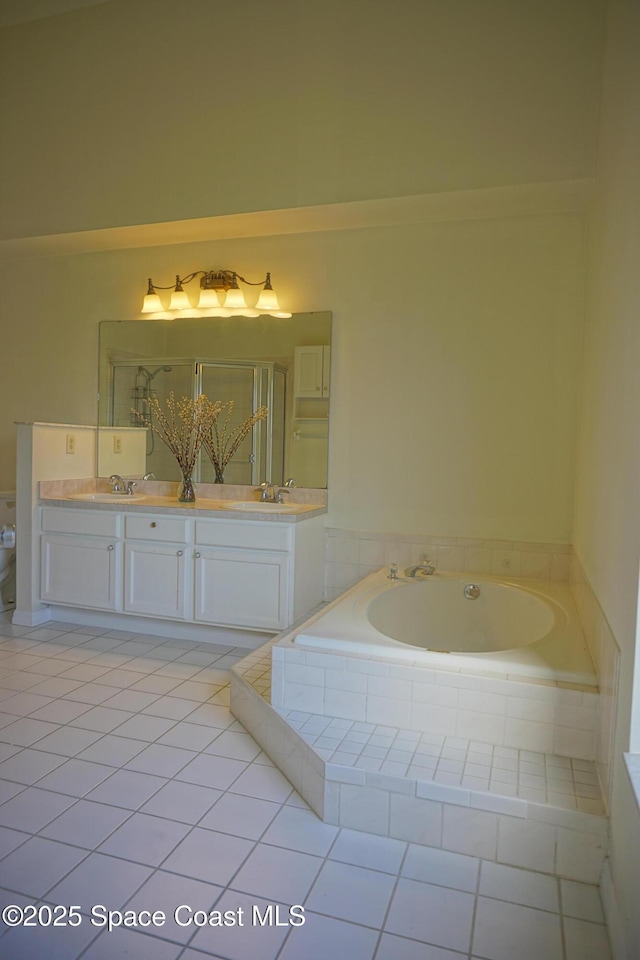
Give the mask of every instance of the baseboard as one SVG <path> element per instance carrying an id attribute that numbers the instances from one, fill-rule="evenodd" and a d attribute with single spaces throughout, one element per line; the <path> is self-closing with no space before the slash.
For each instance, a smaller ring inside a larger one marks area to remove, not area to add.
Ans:
<path id="1" fill-rule="evenodd" d="M 630 960 L 622 921 L 618 907 L 615 889 L 610 868 L 610 862 L 607 857 L 604 864 L 601 881 L 600 889 L 606 923 L 607 924 L 610 946 L 613 960 Z"/>
<path id="2" fill-rule="evenodd" d="M 97 627 L 102 627 L 106 630 L 119 630 L 167 638 L 188 640 L 198 642 L 220 644 L 252 650 L 264 644 L 273 634 L 237 628 L 191 623 L 126 614 L 105 612 L 59 605 L 48 607 L 49 619 L 67 623 Z"/>
<path id="3" fill-rule="evenodd" d="M 53 619 L 51 609 L 45 608 L 41 610 L 29 611 L 15 609 L 12 618 L 12 624 L 25 627 L 38 626 L 47 622 Z"/>

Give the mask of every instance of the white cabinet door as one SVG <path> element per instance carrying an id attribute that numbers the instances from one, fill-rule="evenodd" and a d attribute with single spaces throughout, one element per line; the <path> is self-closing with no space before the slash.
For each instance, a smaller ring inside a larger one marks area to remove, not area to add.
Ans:
<path id="1" fill-rule="evenodd" d="M 127 541 L 125 545 L 125 591 L 124 606 L 125 612 L 143 614 L 174 619 L 187 619 L 186 599 L 187 595 L 186 582 L 187 570 L 186 557 L 187 549 L 179 545 Z"/>
<path id="2" fill-rule="evenodd" d="M 195 555 L 195 620 L 217 624 L 240 625 L 250 628 L 279 630 L 286 626 L 289 618 L 289 555 L 276 552 L 205 548 L 199 548 Z"/>
<path id="3" fill-rule="evenodd" d="M 121 608 L 121 553 L 120 544 L 107 538 L 74 536 L 59 534 L 44 534 L 41 539 L 41 601 L 66 604 L 104 610 L 116 610 Z"/>
<path id="4" fill-rule="evenodd" d="M 311 345 L 294 348 L 294 396 L 299 397 L 306 397 L 321 398 L 323 394 L 323 363 L 325 346 L 320 345 Z"/>

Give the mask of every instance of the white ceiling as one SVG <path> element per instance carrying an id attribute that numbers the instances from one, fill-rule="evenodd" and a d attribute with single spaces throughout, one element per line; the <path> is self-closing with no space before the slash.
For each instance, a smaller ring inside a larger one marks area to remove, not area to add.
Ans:
<path id="1" fill-rule="evenodd" d="M 69 11 L 106 2 L 109 0 L 0 0 L 0 27 L 8 26 L 27 21 L 45 18 Z"/>

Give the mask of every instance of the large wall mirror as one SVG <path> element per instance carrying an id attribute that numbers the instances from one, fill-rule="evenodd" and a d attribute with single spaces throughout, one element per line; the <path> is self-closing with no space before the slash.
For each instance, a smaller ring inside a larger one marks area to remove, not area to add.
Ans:
<path id="1" fill-rule="evenodd" d="M 265 480 L 281 485 L 292 477 L 299 487 L 327 487 L 328 428 L 330 381 L 331 315 L 328 311 L 294 315 L 288 319 L 231 317 L 170 320 L 108 321 L 100 323 L 98 441 L 98 476 L 141 476 L 152 472 L 156 480 L 180 480 L 180 472 L 170 452 L 153 431 L 142 426 L 135 411 L 148 414 L 153 397 L 164 407 L 171 391 L 176 399 L 206 394 L 211 400 L 234 401 L 230 427 L 247 419 L 260 405 L 267 405 L 267 417 L 255 425 L 225 470 L 224 483 L 257 485 Z M 215 475 L 208 457 L 202 453 L 195 480 L 214 483 Z"/>

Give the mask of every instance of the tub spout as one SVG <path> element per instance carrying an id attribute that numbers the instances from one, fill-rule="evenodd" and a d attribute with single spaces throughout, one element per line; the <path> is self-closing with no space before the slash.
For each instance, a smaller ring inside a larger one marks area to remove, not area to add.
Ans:
<path id="1" fill-rule="evenodd" d="M 423 559 L 417 564 L 407 567 L 404 572 L 406 577 L 416 578 L 417 577 L 421 578 L 424 577 L 431 576 L 435 573 L 436 567 L 427 558 Z"/>

